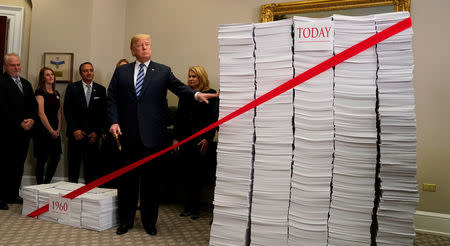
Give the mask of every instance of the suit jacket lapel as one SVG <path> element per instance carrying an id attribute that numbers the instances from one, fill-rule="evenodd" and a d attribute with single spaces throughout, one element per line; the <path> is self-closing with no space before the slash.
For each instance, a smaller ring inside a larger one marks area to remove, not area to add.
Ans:
<path id="1" fill-rule="evenodd" d="M 76 84 L 76 88 L 77 88 L 79 94 L 81 94 L 82 101 L 81 104 L 83 108 L 83 109 L 87 109 L 86 97 L 83 86 L 83 82 L 81 81 L 80 81 Z"/>
<path id="2" fill-rule="evenodd" d="M 135 101 L 137 100 L 135 88 L 134 81 L 134 73 L 136 61 L 132 63 L 128 64 L 128 70 L 127 77 L 129 92 L 131 98 Z M 125 64 L 124 66 L 126 66 Z"/>

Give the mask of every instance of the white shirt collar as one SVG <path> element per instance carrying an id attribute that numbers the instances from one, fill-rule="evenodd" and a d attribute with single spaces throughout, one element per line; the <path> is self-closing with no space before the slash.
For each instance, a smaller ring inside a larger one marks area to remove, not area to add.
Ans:
<path id="1" fill-rule="evenodd" d="M 146 68 L 150 67 L 149 66 L 149 63 L 152 61 L 150 60 L 146 62 L 144 62 Z M 141 61 L 140 63 L 137 59 L 136 61 L 136 66 L 134 67 L 139 67 L 141 63 Z"/>

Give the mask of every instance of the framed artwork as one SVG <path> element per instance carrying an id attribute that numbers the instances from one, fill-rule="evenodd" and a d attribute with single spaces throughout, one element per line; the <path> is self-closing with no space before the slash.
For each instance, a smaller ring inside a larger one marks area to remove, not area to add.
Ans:
<path id="1" fill-rule="evenodd" d="M 399 11 L 410 11 L 411 0 L 304 0 L 302 1 L 279 3 L 274 3 L 266 4 L 261 6 L 260 17 L 261 22 L 265 22 L 288 18 L 293 15 L 300 15 L 310 17 L 324 17 L 332 15 L 334 13 L 348 15 L 365 15 L 379 13 Z M 355 12 L 353 11 L 358 11 L 359 8 L 361 13 Z M 343 12 L 338 12 L 342 10 Z M 354 12 L 349 12 L 350 10 Z"/>
<path id="2" fill-rule="evenodd" d="M 55 82 L 63 83 L 67 83 L 72 82 L 73 78 L 73 53 L 63 53 L 49 52 L 45 52 L 44 55 L 44 66 L 50 68 L 54 70 L 55 80 Z"/>

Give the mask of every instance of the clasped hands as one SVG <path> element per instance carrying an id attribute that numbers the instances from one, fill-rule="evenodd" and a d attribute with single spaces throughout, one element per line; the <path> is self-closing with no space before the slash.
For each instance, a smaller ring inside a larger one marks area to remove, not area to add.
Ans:
<path id="1" fill-rule="evenodd" d="M 30 130 L 34 124 L 34 120 L 32 119 L 25 119 L 20 123 L 22 124 L 20 124 L 22 128 L 26 131 Z"/>
<path id="2" fill-rule="evenodd" d="M 87 134 L 83 131 L 81 130 L 77 130 L 73 132 L 73 133 L 75 140 L 80 141 L 84 139 L 86 135 Z M 91 144 L 94 143 L 97 141 L 98 137 L 97 133 L 93 132 L 91 132 L 88 136 L 90 145 Z"/>

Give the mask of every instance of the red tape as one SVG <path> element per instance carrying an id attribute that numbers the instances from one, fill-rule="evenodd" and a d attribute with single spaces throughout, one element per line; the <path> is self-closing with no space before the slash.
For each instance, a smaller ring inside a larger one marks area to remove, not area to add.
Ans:
<path id="1" fill-rule="evenodd" d="M 281 94 L 310 79 L 346 60 L 358 54 L 384 40 L 412 26 L 411 18 L 409 17 L 386 29 L 381 32 L 374 35 L 330 58 L 315 66 L 294 78 L 284 83 L 256 99 L 224 117 L 189 137 L 181 141 L 177 144 L 171 146 L 131 164 L 89 183 L 63 196 L 65 198 L 73 199 L 84 193 L 136 168 L 155 158 L 160 156 L 193 139 L 238 116 L 253 108 Z M 46 212 L 50 209 L 48 204 L 28 214 L 29 217 L 34 217 Z"/>

